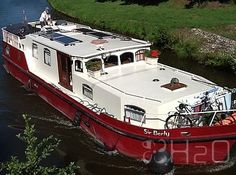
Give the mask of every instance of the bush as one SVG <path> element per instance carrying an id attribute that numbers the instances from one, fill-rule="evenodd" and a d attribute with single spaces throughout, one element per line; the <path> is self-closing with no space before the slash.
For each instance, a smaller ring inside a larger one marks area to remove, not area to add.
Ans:
<path id="1" fill-rule="evenodd" d="M 198 61 L 203 64 L 208 65 L 215 67 L 224 68 L 230 68 L 235 71 L 236 69 L 236 60 L 234 58 L 233 54 L 218 52 L 214 52 L 216 53 L 208 53 L 204 55 L 206 56 L 202 57 L 200 57 L 199 56 Z"/>
<path id="2" fill-rule="evenodd" d="M 155 33 L 153 32 L 148 33 L 146 38 L 152 42 L 153 42 L 154 45 L 159 48 L 164 49 L 168 48 L 172 48 L 173 44 L 175 41 L 175 39 L 172 34 L 168 29 L 164 28 L 159 28 L 153 31 L 157 31 Z"/>
<path id="3" fill-rule="evenodd" d="M 60 140 L 52 136 L 42 139 L 42 141 L 38 141 L 38 139 L 35 135 L 36 130 L 34 125 L 30 125 L 30 121 L 31 119 L 24 115 L 23 116 L 23 117 L 25 121 L 25 129 L 22 133 L 17 135 L 18 138 L 22 141 L 26 143 L 25 157 L 25 161 L 20 161 L 16 156 L 12 156 L 10 161 L 5 163 L 1 163 L 0 166 L 0 172 L 1 172 L 5 171 L 7 175 L 56 175 L 54 174 L 61 175 L 75 175 L 74 171 L 79 167 L 72 162 L 67 167 L 63 168 L 58 168 L 54 166 L 52 167 L 47 167 L 41 166 L 42 162 L 57 148 L 60 142 Z"/>
<path id="4" fill-rule="evenodd" d="M 174 44 L 173 48 L 176 53 L 178 57 L 183 58 L 194 58 L 201 57 L 201 54 L 199 50 L 200 48 L 200 41 L 194 38 L 182 36 L 179 36 L 176 40 L 175 44 Z"/>

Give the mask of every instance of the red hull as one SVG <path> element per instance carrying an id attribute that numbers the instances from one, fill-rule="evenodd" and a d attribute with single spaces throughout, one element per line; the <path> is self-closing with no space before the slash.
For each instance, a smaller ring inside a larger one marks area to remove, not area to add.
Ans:
<path id="1" fill-rule="evenodd" d="M 164 147 L 172 156 L 174 164 L 203 164 L 216 163 L 229 160 L 228 154 L 232 146 L 236 139 L 236 125 L 234 125 L 193 128 L 185 128 L 166 130 L 154 130 L 130 125 L 124 122 L 119 121 L 104 114 L 99 115 L 90 110 L 68 96 L 64 94 L 59 90 L 33 74 L 29 72 L 24 53 L 5 43 L 3 43 L 4 47 L 3 54 L 5 64 L 10 74 L 24 84 L 30 86 L 31 90 L 36 93 L 46 101 L 61 112 L 71 120 L 74 121 L 77 115 L 77 121 L 81 128 L 87 132 L 104 145 L 109 150 L 116 150 L 123 154 L 138 159 L 145 160 L 150 160 L 152 154 Z M 6 54 L 5 47 L 10 47 L 10 54 Z"/>

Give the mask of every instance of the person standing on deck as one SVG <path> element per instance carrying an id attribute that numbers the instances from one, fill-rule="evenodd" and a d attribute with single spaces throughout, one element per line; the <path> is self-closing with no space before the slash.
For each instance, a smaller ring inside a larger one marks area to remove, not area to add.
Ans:
<path id="1" fill-rule="evenodd" d="M 51 16 L 49 12 L 49 8 L 47 6 L 44 11 L 42 13 L 39 20 L 40 20 L 41 27 L 46 26 L 44 25 L 49 25 L 51 22 Z"/>

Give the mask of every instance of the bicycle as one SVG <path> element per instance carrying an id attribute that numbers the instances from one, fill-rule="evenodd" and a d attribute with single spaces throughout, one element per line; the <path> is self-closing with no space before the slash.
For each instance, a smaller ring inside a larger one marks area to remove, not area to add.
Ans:
<path id="1" fill-rule="evenodd" d="M 214 113 L 213 106 L 217 106 L 218 109 L 221 104 L 220 103 L 216 101 L 212 102 L 208 99 L 207 93 L 202 99 L 201 103 L 195 106 L 191 106 L 187 104 L 181 103 L 180 104 L 176 109 L 177 112 L 171 115 L 166 119 L 165 126 L 166 129 L 182 128 L 191 127 L 198 127 L 208 125 L 211 123 L 215 123 L 220 121 L 220 118 L 216 115 L 214 115 Z M 198 110 L 195 109 L 198 108 Z"/>

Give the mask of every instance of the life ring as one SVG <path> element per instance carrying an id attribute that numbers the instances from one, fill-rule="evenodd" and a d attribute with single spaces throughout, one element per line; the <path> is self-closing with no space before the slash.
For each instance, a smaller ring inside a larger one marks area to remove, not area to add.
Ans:
<path id="1" fill-rule="evenodd" d="M 216 125 L 229 125 L 235 123 L 236 123 L 236 112 L 231 115 L 220 121 L 215 124 Z"/>

